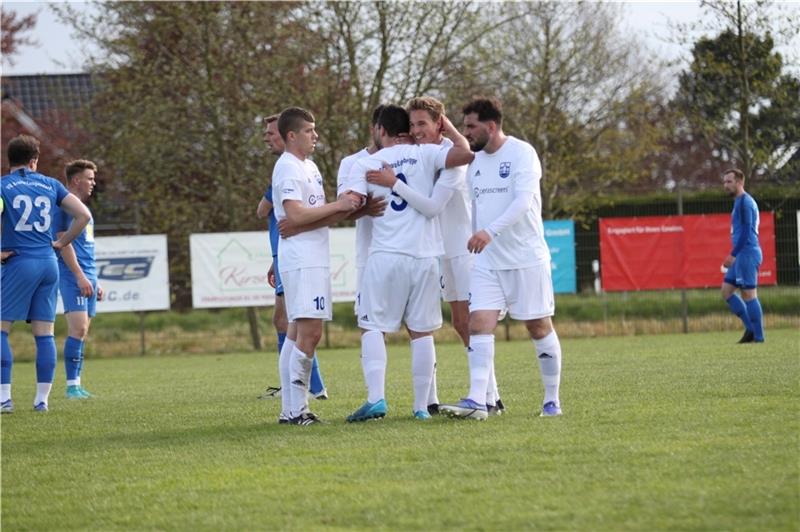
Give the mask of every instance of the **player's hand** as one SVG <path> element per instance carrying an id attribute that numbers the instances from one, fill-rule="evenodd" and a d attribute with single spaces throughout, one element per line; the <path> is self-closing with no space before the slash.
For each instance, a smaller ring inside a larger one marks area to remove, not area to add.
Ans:
<path id="1" fill-rule="evenodd" d="M 488 232 L 484 230 L 481 230 L 472 235 L 467 244 L 467 249 L 472 253 L 481 253 L 491 241 L 493 239 Z"/>
<path id="2" fill-rule="evenodd" d="M 85 276 L 77 280 L 78 287 L 80 292 L 83 297 L 89 297 L 94 293 L 94 289 L 91 283 Z"/>
<path id="3" fill-rule="evenodd" d="M 55 241 L 52 242 L 52 248 L 57 251 L 60 251 L 65 245 L 61 242 L 60 238 L 59 240 Z"/>
<path id="4" fill-rule="evenodd" d="M 272 263 L 269 268 L 268 270 L 267 277 L 268 283 L 272 288 L 276 288 L 276 279 L 274 269 L 274 263 Z"/>
<path id="5" fill-rule="evenodd" d="M 105 293 L 101 285 L 97 284 L 97 300 L 99 301 L 103 301 Z"/>
<path id="6" fill-rule="evenodd" d="M 732 255 L 728 255 L 725 259 L 722 264 L 725 268 L 729 268 L 733 264 L 736 259 Z"/>
<path id="7" fill-rule="evenodd" d="M 338 205 L 338 210 L 342 212 L 352 212 L 359 209 L 362 205 L 362 197 L 359 195 L 352 192 L 345 192 L 339 196 L 336 202 Z"/>
<path id="8" fill-rule="evenodd" d="M 8 251 L 4 251 L 0 252 L 0 262 L 5 263 L 7 259 L 8 259 L 13 256 L 16 255 L 16 251 L 12 250 L 6 250 Z"/>
<path id="9" fill-rule="evenodd" d="M 291 222 L 288 218 L 285 218 L 278 221 L 278 229 L 281 237 L 285 238 L 289 238 L 300 233 L 300 226 Z"/>
<path id="10" fill-rule="evenodd" d="M 388 203 L 384 197 L 376 198 L 369 194 L 366 198 L 366 203 L 364 207 L 366 215 L 373 217 L 378 217 L 383 216 L 385 210 Z"/>
<path id="11" fill-rule="evenodd" d="M 366 174 L 367 182 L 371 184 L 387 187 L 391 189 L 397 181 L 396 175 L 393 170 L 388 164 L 384 162 L 381 169 L 377 170 L 369 170 Z"/>

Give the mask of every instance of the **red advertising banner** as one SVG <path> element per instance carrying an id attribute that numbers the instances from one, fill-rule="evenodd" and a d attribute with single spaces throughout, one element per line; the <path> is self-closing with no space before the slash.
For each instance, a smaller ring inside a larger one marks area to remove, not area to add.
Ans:
<path id="1" fill-rule="evenodd" d="M 712 214 L 708 215 L 657 216 L 626 218 L 602 218 L 599 223 L 600 233 L 601 277 L 603 289 L 610 291 L 712 287 L 721 285 L 724 275 L 721 271 L 721 264 L 731 249 L 730 214 Z M 759 272 L 759 285 L 768 285 L 777 283 L 776 270 L 774 212 L 760 212 L 759 239 L 763 254 L 763 260 Z"/>

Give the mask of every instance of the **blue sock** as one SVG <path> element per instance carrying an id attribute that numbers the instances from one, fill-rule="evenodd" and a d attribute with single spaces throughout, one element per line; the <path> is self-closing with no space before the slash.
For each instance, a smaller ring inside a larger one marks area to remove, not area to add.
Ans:
<path id="1" fill-rule="evenodd" d="M 11 380 L 13 361 L 13 356 L 9 341 L 9 337 L 7 332 L 2 332 L 2 337 L 0 341 L 0 360 L 1 364 L 0 379 L 0 384 L 10 384 Z"/>
<path id="2" fill-rule="evenodd" d="M 763 315 L 761 306 L 758 298 L 753 299 L 745 302 L 747 312 L 750 318 L 751 328 L 753 332 L 755 341 L 759 342 L 764 341 L 763 323 L 762 322 Z"/>
<path id="3" fill-rule="evenodd" d="M 83 341 L 69 336 L 68 335 L 64 343 L 63 354 L 65 367 L 66 379 L 68 381 L 72 381 L 78 379 L 80 375 L 80 371 L 82 360 L 82 355 Z"/>
<path id="4" fill-rule="evenodd" d="M 52 383 L 54 379 L 57 357 L 55 339 L 51 334 L 50 336 L 35 336 L 36 350 L 36 365 L 37 383 Z"/>
<path id="5" fill-rule="evenodd" d="M 748 314 L 748 310 L 744 302 L 738 294 L 732 294 L 726 301 L 732 313 L 739 317 L 743 324 L 746 330 L 752 331 L 750 318 Z"/>
<path id="6" fill-rule="evenodd" d="M 322 392 L 325 388 L 321 373 L 319 368 L 318 357 L 315 351 L 312 364 L 312 369 L 309 388 L 310 393 L 315 394 Z"/>
<path id="7" fill-rule="evenodd" d="M 278 356 L 280 356 L 286 337 L 286 333 L 280 332 L 277 333 L 278 343 Z"/>

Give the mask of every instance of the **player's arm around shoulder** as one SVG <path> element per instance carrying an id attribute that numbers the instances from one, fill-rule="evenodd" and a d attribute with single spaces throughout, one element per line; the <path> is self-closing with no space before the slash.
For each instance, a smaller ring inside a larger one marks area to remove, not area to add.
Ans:
<path id="1" fill-rule="evenodd" d="M 451 168 L 466 165 L 472 162 L 474 158 L 474 154 L 470 148 L 469 144 L 465 137 L 463 136 L 446 116 L 442 116 L 443 134 L 446 138 L 450 139 L 453 143 L 453 147 L 448 151 L 445 163 L 445 168 Z"/>

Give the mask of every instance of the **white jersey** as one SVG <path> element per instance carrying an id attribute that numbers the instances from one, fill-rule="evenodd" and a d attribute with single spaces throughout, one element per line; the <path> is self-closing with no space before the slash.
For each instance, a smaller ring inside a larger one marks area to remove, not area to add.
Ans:
<path id="1" fill-rule="evenodd" d="M 325 205 L 325 196 L 322 177 L 315 163 L 308 159 L 302 161 L 290 153 L 284 152 L 276 163 L 273 172 L 273 194 L 275 214 L 278 221 L 286 218 L 284 202 L 288 200 L 298 200 L 305 208 L 317 208 Z M 281 237 L 278 249 L 280 271 L 290 271 L 302 268 L 321 267 L 329 267 L 329 228 L 324 227 L 301 233 L 286 239 Z"/>
<path id="2" fill-rule="evenodd" d="M 534 196 L 529 209 L 522 218 L 493 238 L 489 245 L 475 258 L 475 265 L 489 270 L 498 270 L 528 268 L 550 261 L 550 253 L 544 238 L 544 232 L 541 214 L 541 200 L 540 183 L 542 171 L 537 153 L 531 145 L 510 135 L 500 149 L 491 154 L 481 151 L 475 154 L 475 158 L 469 166 L 468 171 L 474 205 L 473 219 L 476 230 L 485 229 L 505 212 L 517 194 L 521 192 L 533 192 Z"/>
<path id="3" fill-rule="evenodd" d="M 356 220 L 355 224 L 356 228 L 356 269 L 362 268 L 365 266 L 370 244 L 372 231 L 372 217 L 368 216 L 364 216 Z M 366 148 L 360 151 L 346 157 L 340 163 L 337 178 L 337 196 L 345 191 L 344 187 L 352 167 L 356 161 L 370 155 Z"/>
<path id="4" fill-rule="evenodd" d="M 364 194 L 370 193 L 375 197 L 387 197 L 388 204 L 383 216 L 374 218 L 371 244 L 369 250 L 370 254 L 380 251 L 404 254 L 419 258 L 440 256 L 445 253 L 437 218 L 428 218 L 409 206 L 407 202 L 387 188 L 367 183 L 365 175 L 368 170 L 381 168 L 384 162 L 391 165 L 397 177 L 419 193 L 429 197 L 433 189 L 435 173 L 444 168 L 449 147 L 431 144 L 421 145 L 410 145 L 403 144 L 385 148 L 370 156 L 355 161 L 344 189 Z"/>
<path id="5" fill-rule="evenodd" d="M 439 179 L 446 179 L 448 183 L 452 183 L 454 192 L 452 196 L 439 216 L 439 223 L 443 239 L 445 252 L 443 256 L 447 259 L 469 254 L 467 243 L 472 234 L 471 211 L 471 202 L 466 178 L 467 170 L 467 164 L 459 167 L 442 170 Z M 445 137 L 440 145 L 452 148 L 453 142 Z"/>

